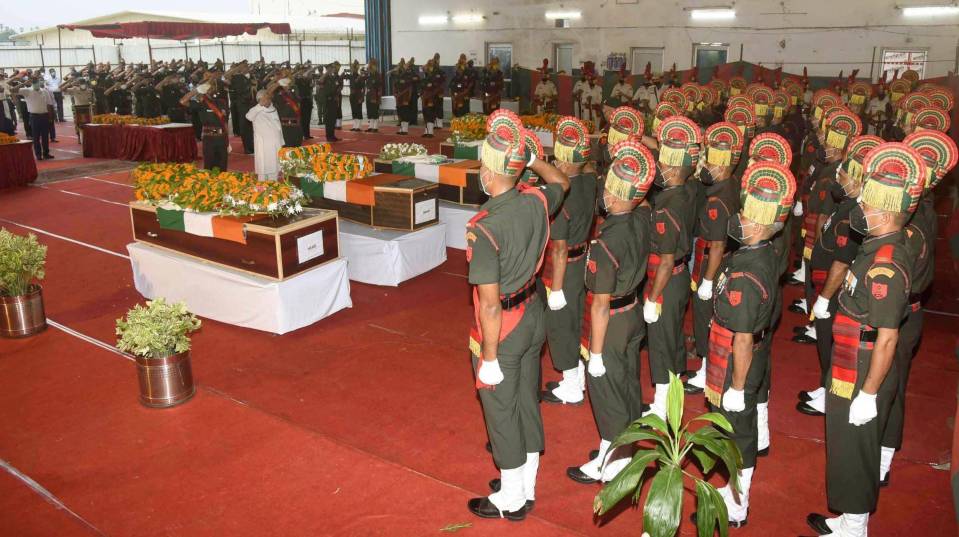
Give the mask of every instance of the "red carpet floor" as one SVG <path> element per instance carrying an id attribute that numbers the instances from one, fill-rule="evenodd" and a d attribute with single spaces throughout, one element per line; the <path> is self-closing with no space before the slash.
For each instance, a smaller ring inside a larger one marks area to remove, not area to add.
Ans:
<path id="1" fill-rule="evenodd" d="M 483 446 L 486 438 L 465 348 L 470 312 L 465 258 L 462 251 L 449 250 L 446 264 L 395 289 L 352 283 L 353 307 L 312 326 L 281 337 L 208 321 L 194 337 L 193 368 L 200 387 L 194 400 L 173 410 L 149 410 L 138 405 L 134 366 L 121 356 L 54 327 L 29 340 L 0 340 L 0 458 L 8 469 L 0 474 L 0 535 L 268 535 L 405 536 L 436 535 L 449 525 L 469 523 L 462 535 L 638 535 L 642 512 L 627 509 L 600 524 L 589 513 L 597 488 L 575 484 L 564 476 L 566 466 L 582 463 L 598 440 L 589 407 L 543 407 L 547 436 L 534 513 L 522 524 L 474 519 L 464 508 L 467 498 L 483 494 L 496 471 Z M 125 248 L 131 237 L 128 211 L 120 205 L 132 195 L 127 171 L 0 192 L 0 224 L 22 233 L 33 227 L 49 250 L 44 293 L 48 318 L 89 338 L 113 344 L 115 319 L 143 298 L 134 290 Z M 884 490 L 871 526 L 873 535 L 956 535 L 947 471 L 936 467 L 948 459 L 959 367 L 954 356 L 956 316 L 930 313 L 909 389 L 906 441 L 893 466 L 892 486 Z M 811 535 L 803 520 L 808 511 L 825 511 L 823 422 L 794 411 L 795 392 L 812 387 L 818 375 L 814 348 L 787 341 L 800 316 L 787 313 L 775 346 L 771 419 L 771 456 L 760 461 L 754 481 L 749 526 L 734 535 Z M 372 140 L 346 131 L 338 149 L 376 152 L 381 144 L 399 137 L 383 134 Z M 949 287 L 937 296 L 936 310 L 956 313 L 956 294 Z M 252 157 L 238 154 L 236 139 L 230 168 L 252 169 Z M 56 499 L 50 501 L 13 474 L 14 468 Z M 702 396 L 687 398 L 690 415 L 702 407 Z M 62 133 L 56 152 L 75 150 Z M 543 377 L 557 378 L 546 356 Z M 940 263 L 939 281 L 945 281 L 948 267 Z M 798 288 L 787 288 L 787 301 L 798 296 Z M 643 385 L 651 398 L 644 358 Z M 686 521 L 680 534 L 696 535 Z"/>

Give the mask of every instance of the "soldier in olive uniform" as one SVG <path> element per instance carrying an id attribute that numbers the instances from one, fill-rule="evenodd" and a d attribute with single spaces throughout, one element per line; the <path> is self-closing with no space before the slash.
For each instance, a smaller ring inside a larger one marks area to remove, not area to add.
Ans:
<path id="1" fill-rule="evenodd" d="M 639 356 L 645 329 L 637 299 L 637 289 L 645 276 L 651 211 L 649 203 L 636 207 L 643 201 L 655 175 L 655 160 L 647 148 L 634 139 L 617 143 L 611 150 L 613 162 L 606 177 L 600 205 L 606 216 L 589 248 L 585 279 L 591 298 L 587 338 L 583 345 L 588 352 L 588 384 L 592 409 L 600 436 L 600 443 L 596 456 L 583 465 L 567 468 L 567 475 L 576 482 L 587 483 L 612 480 L 631 460 L 630 453 L 612 453 L 609 449 L 613 440 L 635 420 L 640 418 L 642 411 L 641 387 L 639 381 Z"/>
<path id="2" fill-rule="evenodd" d="M 416 102 L 414 98 L 413 93 L 415 82 L 415 76 L 411 73 L 411 69 L 406 63 L 402 57 L 396 69 L 394 80 L 394 93 L 396 101 L 397 114 L 399 118 L 400 124 L 397 134 L 404 135 L 408 134 L 409 125 L 415 123 L 416 113 Z"/>
<path id="3" fill-rule="evenodd" d="M 739 131 L 733 123 L 721 122 L 706 130 L 706 164 L 698 171 L 698 179 L 705 187 L 706 201 L 699 213 L 695 226 L 694 255 L 692 281 L 695 285 L 695 295 L 691 297 L 692 304 L 695 351 L 702 361 L 699 371 L 688 379 L 685 388 L 687 393 L 700 393 L 705 388 L 708 347 L 709 324 L 712 317 L 713 284 L 723 260 L 729 251 L 727 228 L 729 218 L 738 213 L 739 205 L 737 190 L 730 177 L 740 154 L 742 137 L 735 137 Z"/>
<path id="4" fill-rule="evenodd" d="M 299 93 L 288 71 L 282 71 L 276 75 L 279 87 L 273 98 L 273 103 L 279 115 L 284 142 L 284 147 L 298 147 L 302 145 L 303 137 L 303 132 L 301 124 L 301 115 Z"/>
<path id="5" fill-rule="evenodd" d="M 466 69 L 467 63 L 465 54 L 461 54 L 456 65 L 456 69 L 450 80 L 449 89 L 450 91 L 453 117 L 461 117 L 465 115 L 469 112 L 469 106 L 471 95 L 471 86 L 468 73 Z"/>
<path id="6" fill-rule="evenodd" d="M 422 79 L 422 85 L 421 94 L 423 115 L 425 124 L 423 138 L 432 138 L 436 120 L 436 102 L 440 101 L 440 108 L 442 105 L 442 97 L 443 85 L 437 85 L 437 74 L 438 68 L 431 59 L 426 62 Z"/>
<path id="7" fill-rule="evenodd" d="M 364 76 L 363 83 L 364 84 L 368 123 L 366 132 L 378 132 L 378 126 L 380 115 L 380 103 L 382 98 L 383 86 L 383 77 L 379 70 L 377 61 L 372 57 L 368 64 L 367 70 Z"/>
<path id="8" fill-rule="evenodd" d="M 162 113 L 162 106 L 160 98 L 160 94 L 155 87 L 156 83 L 151 76 L 144 76 L 142 80 L 135 85 L 133 89 L 137 103 L 141 108 L 141 117 L 150 118 L 154 118 L 159 117 Z"/>
<path id="9" fill-rule="evenodd" d="M 328 65 L 324 74 L 320 79 L 318 87 L 318 99 L 322 101 L 321 110 L 323 110 L 323 121 L 325 128 L 326 141 L 331 142 L 340 141 L 335 136 L 335 130 L 337 119 L 337 111 L 340 106 L 340 102 L 336 90 L 336 86 L 338 82 L 338 75 L 335 75 L 333 65 Z"/>
<path id="10" fill-rule="evenodd" d="M 438 95 L 434 102 L 434 124 L 435 128 L 443 129 L 444 123 L 444 95 L 446 87 L 446 75 L 441 66 L 440 59 L 440 55 L 437 51 L 432 58 L 434 70 L 432 76 L 432 83 L 434 87 L 438 88 Z"/>
<path id="11" fill-rule="evenodd" d="M 504 111 L 489 119 L 489 134 L 483 146 L 479 185 L 491 197 L 467 226 L 467 258 L 469 265 L 469 281 L 472 285 L 475 323 L 470 335 L 470 345 L 479 393 L 494 460 L 501 471 L 499 480 L 490 484 L 497 491 L 489 496 L 469 499 L 468 510 L 480 517 L 522 520 L 533 506 L 540 451 L 544 450 L 544 434 L 537 396 L 540 368 L 540 352 L 545 336 L 542 303 L 535 292 L 535 274 L 539 270 L 549 236 L 549 216 L 558 208 L 569 185 L 565 175 L 540 159 L 524 143 L 522 123 L 515 114 Z M 526 166 L 546 184 L 542 187 L 516 186 L 517 179 Z"/>
<path id="12" fill-rule="evenodd" d="M 485 70 L 482 82 L 483 102 L 483 114 L 490 114 L 494 111 L 499 109 L 504 87 L 504 76 L 500 66 L 500 62 L 497 57 L 493 57 Z"/>
<path id="13" fill-rule="evenodd" d="M 345 76 L 340 74 L 340 69 L 341 65 L 338 61 L 334 61 L 332 65 L 327 69 L 332 69 L 332 73 L 334 82 L 334 93 L 336 117 L 335 128 L 339 130 L 342 126 L 342 98 Z"/>
<path id="14" fill-rule="evenodd" d="M 326 75 L 323 66 L 319 65 L 316 68 L 315 74 L 313 75 L 315 88 L 313 97 L 317 114 L 318 123 L 325 125 L 325 98 L 323 85 Z"/>
<path id="15" fill-rule="evenodd" d="M 250 154 L 254 153 L 253 132 L 252 124 L 245 116 L 254 105 L 253 94 L 250 79 L 249 66 L 235 70 L 229 77 L 229 93 L 234 123 L 242 140 L 245 154 Z"/>
<path id="16" fill-rule="evenodd" d="M 216 78 L 208 75 L 194 90 L 184 95 L 180 102 L 184 106 L 188 106 L 195 109 L 202 124 L 202 143 L 203 167 L 211 170 L 216 168 L 222 171 L 227 170 L 229 149 L 228 132 L 229 106 L 225 91 L 220 88 Z"/>
<path id="17" fill-rule="evenodd" d="M 585 381 L 585 370 L 580 358 L 580 335 L 585 304 L 585 286 L 583 278 L 587 249 L 595 213 L 597 182 L 595 173 L 585 171 L 590 154 L 590 142 L 586 128 L 577 118 L 565 117 L 557 122 L 554 148 L 555 166 L 569 177 L 571 191 L 551 223 L 550 248 L 546 265 L 541 276 L 540 295 L 549 303 L 546 318 L 546 333 L 554 368 L 562 372 L 564 378 L 558 383 L 549 383 L 541 396 L 545 402 L 562 404 L 582 404 Z"/>
<path id="18" fill-rule="evenodd" d="M 309 140 L 313 138 L 310 130 L 312 121 L 313 111 L 313 88 L 312 66 L 309 61 L 303 68 L 294 75 L 294 83 L 296 87 L 298 95 L 300 110 L 300 124 L 302 132 L 302 136 L 304 140 Z"/>
<path id="19" fill-rule="evenodd" d="M 912 277 L 912 256 L 905 244 L 904 226 L 918 205 L 926 180 L 925 162 L 913 148 L 900 143 L 889 142 L 878 146 L 867 155 L 864 164 L 864 182 L 859 204 L 850 212 L 850 227 L 866 237 L 848 272 L 840 294 L 833 328 L 834 342 L 829 390 L 826 403 L 826 493 L 830 510 L 842 515 L 832 518 L 816 513 L 807 516 L 807 523 L 821 535 L 839 535 L 843 537 L 866 537 L 869 515 L 877 507 L 880 477 L 881 441 L 898 388 L 899 371 L 893 359 L 900 327 L 907 313 Z"/>
<path id="20" fill-rule="evenodd" d="M 886 486 L 889 482 L 889 472 L 895 451 L 901 449 L 906 391 L 912 360 L 918 348 L 923 324 L 923 313 L 922 302 L 928 298 L 928 293 L 934 277 L 935 255 L 935 245 L 938 234 L 938 226 L 933 189 L 955 167 L 959 153 L 955 142 L 946 134 L 934 130 L 922 129 L 910 134 L 903 140 L 904 144 L 913 148 L 924 158 L 927 168 L 927 181 L 918 207 L 905 231 L 907 248 L 913 254 L 912 286 L 906 320 L 901 324 L 896 350 L 895 359 L 899 372 L 899 384 L 881 444 L 880 475 L 880 486 Z"/>
<path id="21" fill-rule="evenodd" d="M 155 87 L 160 93 L 161 106 L 164 114 L 170 118 L 171 122 L 180 123 L 187 123 L 186 110 L 179 103 L 180 100 L 188 91 L 185 84 L 185 79 L 182 74 L 175 73 L 168 76 Z"/>
<path id="22" fill-rule="evenodd" d="M 733 427 L 729 435 L 742 453 L 743 466 L 738 475 L 730 479 L 730 485 L 718 489 L 727 507 L 728 523 L 732 528 L 746 525 L 751 483 L 758 453 L 757 407 L 769 367 L 769 347 L 761 343 L 772 336 L 770 328 L 774 311 L 774 295 L 778 290 L 779 273 L 771 238 L 781 230 L 791 208 L 796 188 L 794 178 L 787 168 L 775 162 L 757 162 L 746 169 L 743 180 L 740 212 L 729 219 L 729 235 L 741 245 L 729 255 L 717 280 L 713 304 L 714 312 L 710 328 L 706 398 L 713 410 L 725 416 Z M 738 499 L 734 494 L 737 482 L 739 486 Z"/>
<path id="23" fill-rule="evenodd" d="M 701 134 L 699 126 L 684 116 L 672 116 L 662 121 L 658 133 L 658 166 L 654 183 L 661 189 L 654 199 L 650 257 L 647 266 L 647 281 L 644 305 L 644 318 L 649 325 L 649 357 L 652 380 L 655 385 L 654 399 L 649 412 L 666 418 L 666 397 L 670 372 L 678 375 L 686 370 L 686 354 L 683 321 L 690 292 L 690 276 L 686 265 L 691 245 L 690 214 L 694 209 L 685 185 L 698 161 Z"/>
<path id="24" fill-rule="evenodd" d="M 366 75 L 360 72 L 360 68 L 358 60 L 354 60 L 347 75 L 350 86 L 349 102 L 351 107 L 352 125 L 351 131 L 356 132 L 360 132 L 360 125 L 363 118 L 363 103 L 365 92 L 365 87 Z"/>
<path id="25" fill-rule="evenodd" d="M 830 194 L 838 204 L 826 220 L 818 236 L 810 258 L 808 279 L 813 282 L 816 298 L 812 308 L 817 336 L 816 343 L 820 366 L 820 383 L 818 388 L 798 393 L 797 410 L 804 414 L 818 416 L 825 415 L 826 388 L 829 378 L 833 339 L 832 335 L 833 317 L 838 307 L 838 292 L 851 264 L 855 259 L 864 237 L 849 227 L 849 216 L 861 191 L 862 183 L 862 165 L 865 153 L 879 145 L 882 139 L 854 139 L 850 144 L 848 153 L 830 186 Z"/>

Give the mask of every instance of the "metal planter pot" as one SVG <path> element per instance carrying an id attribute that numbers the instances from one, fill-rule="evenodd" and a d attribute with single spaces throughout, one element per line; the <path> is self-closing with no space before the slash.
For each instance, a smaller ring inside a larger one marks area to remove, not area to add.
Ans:
<path id="1" fill-rule="evenodd" d="M 137 367 L 140 391 L 140 402 L 145 406 L 152 408 L 166 408 L 174 406 L 189 400 L 196 392 L 193 379 L 189 351 L 160 358 L 135 357 Z"/>
<path id="2" fill-rule="evenodd" d="M 29 292 L 25 295 L 15 296 L 0 296 L 0 336 L 11 338 L 27 337 L 39 333 L 47 328 L 41 288 L 37 285 L 31 285 Z"/>

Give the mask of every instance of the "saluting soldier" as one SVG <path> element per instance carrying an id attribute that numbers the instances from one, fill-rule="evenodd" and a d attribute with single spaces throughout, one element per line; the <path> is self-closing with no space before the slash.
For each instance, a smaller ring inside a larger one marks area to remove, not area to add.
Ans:
<path id="1" fill-rule="evenodd" d="M 933 190 L 939 183 L 956 165 L 959 154 L 956 144 L 947 134 L 933 130 L 923 129 L 908 135 L 902 143 L 918 151 L 926 163 L 927 179 L 920 203 L 909 224 L 905 229 L 906 245 L 914 260 L 907 316 L 900 328 L 896 349 L 895 360 L 899 373 L 898 388 L 883 435 L 880 462 L 880 486 L 888 486 L 890 467 L 896 451 L 901 448 L 905 415 L 904 410 L 907 386 L 912 360 L 918 348 L 923 324 L 923 302 L 928 299 L 928 292 L 934 278 L 935 246 L 938 230 L 937 215 Z"/>
<path id="2" fill-rule="evenodd" d="M 284 140 L 284 147 L 298 147 L 302 145 L 303 137 L 303 132 L 301 124 L 301 115 L 299 94 L 298 90 L 294 84 L 289 71 L 284 69 L 277 73 L 274 78 L 279 87 L 274 94 L 273 103 L 279 116 Z"/>
<path id="3" fill-rule="evenodd" d="M 491 197 L 467 226 L 467 260 L 469 264 L 469 281 L 473 286 L 474 325 L 470 335 L 470 346 L 476 378 L 494 461 L 500 469 L 500 479 L 490 483 L 496 491 L 491 496 L 469 499 L 468 510 L 480 517 L 522 520 L 533 507 L 540 452 L 544 449 L 544 433 L 537 397 L 541 348 L 545 337 L 542 303 L 535 291 L 535 274 L 539 270 L 549 236 L 549 217 L 560 205 L 569 186 L 566 176 L 538 157 L 525 143 L 520 118 L 508 111 L 499 111 L 488 119 L 488 135 L 481 151 L 480 186 Z M 546 184 L 538 188 L 515 184 L 524 168 L 528 168 Z"/>
<path id="4" fill-rule="evenodd" d="M 777 291 L 779 275 L 771 238 L 781 230 L 791 208 L 796 189 L 795 180 L 787 168 L 775 162 L 758 162 L 748 167 L 744 175 L 741 196 L 741 210 L 729 220 L 729 235 L 741 246 L 729 255 L 717 280 L 709 339 L 708 370 L 705 393 L 711 409 L 724 415 L 733 427 L 729 435 L 742 453 L 743 466 L 738 475 L 730 478 L 730 484 L 719 489 L 727 509 L 729 527 L 741 527 L 747 523 L 751 484 L 758 454 L 757 408 L 769 366 L 769 347 L 762 342 L 772 337 L 770 328 L 774 312 L 774 295 Z M 734 493 L 738 481 L 738 498 Z"/>
<path id="5" fill-rule="evenodd" d="M 438 88 L 438 94 L 434 101 L 434 124 L 435 128 L 443 129 L 444 122 L 444 95 L 446 87 L 446 75 L 441 66 L 439 53 L 437 51 L 432 58 L 433 66 L 432 83 L 435 88 Z"/>
<path id="6" fill-rule="evenodd" d="M 155 87 L 160 93 L 161 106 L 164 114 L 170 118 L 171 122 L 178 123 L 187 123 L 186 110 L 178 103 L 182 96 L 188 92 L 185 82 L 185 77 L 179 73 L 173 73 L 165 78 Z"/>
<path id="7" fill-rule="evenodd" d="M 314 93 L 313 97 L 317 113 L 318 122 L 325 125 L 325 103 L 326 97 L 324 93 L 324 88 L 323 84 L 326 79 L 327 75 L 322 65 L 317 65 L 314 76 Z"/>
<path id="8" fill-rule="evenodd" d="M 141 108 L 140 112 L 144 118 L 154 118 L 159 117 L 162 113 L 162 106 L 159 92 L 155 88 L 156 83 L 151 76 L 145 75 L 141 80 L 135 83 L 133 90 L 137 103 Z"/>
<path id="9" fill-rule="evenodd" d="M 607 482 L 614 478 L 631 460 L 631 453 L 612 453 L 609 449 L 613 440 L 635 420 L 641 417 L 642 402 L 639 378 L 639 357 L 645 329 L 637 299 L 637 289 L 645 276 L 651 210 L 648 203 L 637 207 L 645 198 L 655 174 L 655 160 L 647 148 L 633 138 L 618 143 L 611 150 L 613 160 L 606 177 L 599 208 L 606 216 L 598 230 L 597 238 L 591 241 L 586 265 L 585 282 L 591 297 L 588 332 L 584 347 L 588 352 L 587 381 L 593 413 L 601 437 L 597 455 L 582 466 L 567 468 L 567 476 L 581 483 Z"/>
<path id="10" fill-rule="evenodd" d="M 482 82 L 483 102 L 483 113 L 488 115 L 494 111 L 499 109 L 504 85 L 504 75 L 500 68 L 500 62 L 498 57 L 492 57 L 486 69 Z"/>
<path id="11" fill-rule="evenodd" d="M 331 67 L 334 81 L 334 94 L 336 114 L 336 128 L 338 129 L 342 127 L 342 98 L 345 76 L 346 75 L 340 75 L 340 69 L 341 65 L 338 61 L 334 61 Z"/>
<path id="12" fill-rule="evenodd" d="M 426 62 L 424 69 L 424 74 L 422 78 L 422 89 L 421 93 L 423 114 L 425 123 L 424 138 L 432 138 L 436 120 L 436 101 L 442 102 L 442 95 L 443 85 L 439 83 L 436 74 L 438 67 L 434 64 L 432 58 Z"/>
<path id="13" fill-rule="evenodd" d="M 413 88 L 415 79 L 402 57 L 396 69 L 394 80 L 394 93 L 396 101 L 397 112 L 400 122 L 399 128 L 396 134 L 405 135 L 409 133 L 409 125 L 415 121 L 416 113 L 416 103 L 413 97 Z"/>
<path id="14" fill-rule="evenodd" d="M 850 141 L 847 153 L 830 187 L 830 193 L 837 205 L 825 222 L 811 254 L 809 275 L 816 297 L 811 309 L 817 334 L 817 349 L 820 367 L 820 386 L 813 390 L 799 392 L 797 410 L 804 414 L 818 416 L 825 415 L 826 389 L 829 378 L 833 339 L 832 334 L 834 316 L 838 307 L 838 293 L 850 266 L 855 259 L 864 236 L 850 228 L 849 221 L 850 213 L 857 204 L 856 200 L 861 192 L 863 173 L 862 165 L 867 153 L 883 142 L 875 136 L 863 136 Z"/>
<path id="15" fill-rule="evenodd" d="M 698 170 L 698 179 L 705 187 L 706 201 L 698 215 L 694 229 L 694 260 L 692 278 L 695 293 L 692 297 L 693 327 L 696 355 L 703 359 L 697 373 L 688 379 L 685 387 L 686 393 L 701 393 L 706 385 L 709 327 L 713 314 L 712 309 L 714 282 L 723 261 L 734 245 L 730 243 L 727 232 L 729 219 L 737 214 L 739 209 L 738 190 L 730 178 L 734 167 L 740 158 L 742 135 L 734 123 L 720 122 L 709 127 L 705 134 L 705 146 L 706 154 L 705 165 Z"/>
<path id="16" fill-rule="evenodd" d="M 74 87 L 74 80 L 70 80 L 61 87 L 62 92 L 71 97 L 74 126 L 77 137 L 82 140 L 82 131 L 81 126 L 90 122 L 93 116 L 93 107 L 95 103 L 95 96 L 93 91 L 88 82 L 85 78 L 76 79 L 76 86 Z"/>
<path id="17" fill-rule="evenodd" d="M 300 125 L 302 132 L 302 139 L 307 140 L 312 139 L 311 130 L 311 125 L 313 113 L 313 105 L 314 81 L 312 75 L 313 68 L 311 62 L 308 62 L 295 72 L 293 77 L 297 92 L 300 110 Z"/>
<path id="18" fill-rule="evenodd" d="M 318 99 L 322 104 L 321 108 L 323 111 L 323 120 L 325 128 L 325 134 L 327 142 L 334 142 L 339 140 L 335 136 L 335 129 L 337 121 L 337 110 L 341 107 L 341 103 L 339 95 L 336 90 L 336 86 L 339 78 L 334 72 L 334 67 L 332 64 L 327 66 L 326 71 L 320 79 L 318 89 Z"/>
<path id="19" fill-rule="evenodd" d="M 898 387 L 899 372 L 893 360 L 900 326 L 906 316 L 912 280 L 911 254 L 905 244 L 904 225 L 917 208 L 926 180 L 924 160 L 914 149 L 901 143 L 889 142 L 872 149 L 864 163 L 864 182 L 859 204 L 850 212 L 850 226 L 866 237 L 848 272 L 838 299 L 838 308 L 833 328 L 834 344 L 831 362 L 831 376 L 826 405 L 826 494 L 830 510 L 842 515 L 830 518 L 814 512 L 807 516 L 807 523 L 821 535 L 835 534 L 845 537 L 866 537 L 870 513 L 876 509 L 879 494 L 881 441 Z"/>
<path id="20" fill-rule="evenodd" d="M 227 170 L 229 149 L 228 134 L 229 107 L 225 91 L 221 89 L 216 77 L 209 72 L 203 81 L 193 90 L 182 97 L 180 103 L 184 106 L 189 106 L 195 109 L 202 124 L 202 140 L 203 168 L 210 169 Z"/>
<path id="21" fill-rule="evenodd" d="M 347 76 L 350 86 L 349 102 L 351 107 L 352 125 L 351 131 L 356 132 L 360 132 L 360 125 L 363 119 L 363 110 L 362 110 L 365 93 L 366 74 L 361 72 L 358 60 L 354 60 L 350 66 L 350 70 Z"/>
<path id="22" fill-rule="evenodd" d="M 551 223 L 550 248 L 546 265 L 541 275 L 540 296 L 546 298 L 548 306 L 546 317 L 546 335 L 554 368 L 564 375 L 559 383 L 549 383 L 541 398 L 546 402 L 561 404 L 582 404 L 585 385 L 585 370 L 580 358 L 580 334 L 585 304 L 585 285 L 583 277 L 586 261 L 586 252 L 594 218 L 597 192 L 597 180 L 594 172 L 586 169 L 590 154 L 590 140 L 585 126 L 577 118 L 565 117 L 557 122 L 554 146 L 554 165 L 569 178 L 570 186 L 569 193 Z"/>
<path id="23" fill-rule="evenodd" d="M 462 117 L 468 113 L 472 88 L 472 84 L 467 69 L 467 63 L 465 54 L 461 54 L 456 65 L 456 69 L 450 81 L 449 87 L 451 96 L 453 117 Z"/>
<path id="24" fill-rule="evenodd" d="M 691 244 L 690 214 L 694 209 L 685 184 L 697 165 L 702 135 L 698 126 L 691 119 L 681 116 L 671 116 L 662 121 L 658 130 L 658 170 L 654 183 L 661 189 L 654 198 L 650 259 L 647 265 L 647 281 L 644 304 L 644 318 L 648 324 L 649 358 L 652 380 L 655 385 L 654 400 L 649 411 L 665 419 L 669 372 L 678 375 L 686 370 L 686 356 L 683 320 L 690 292 L 690 276 L 686 266 Z"/>
<path id="25" fill-rule="evenodd" d="M 237 127 L 243 144 L 244 152 L 249 155 L 254 152 L 254 140 L 252 123 L 245 116 L 254 105 L 252 89 L 250 78 L 250 68 L 248 64 L 243 63 L 231 69 L 228 77 L 231 108 L 234 112 L 233 120 Z"/>
<path id="26" fill-rule="evenodd" d="M 378 132 L 378 124 L 380 116 L 380 105 L 383 89 L 383 78 L 375 58 L 370 58 L 366 72 L 363 78 L 363 84 L 365 91 L 365 96 L 367 111 L 367 120 L 368 120 L 366 132 Z"/>

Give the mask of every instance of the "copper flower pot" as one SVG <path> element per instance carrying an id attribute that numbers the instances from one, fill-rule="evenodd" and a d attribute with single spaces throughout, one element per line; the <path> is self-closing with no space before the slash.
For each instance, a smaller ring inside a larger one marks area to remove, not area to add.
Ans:
<path id="1" fill-rule="evenodd" d="M 14 338 L 30 336 L 43 331 L 47 327 L 43 303 L 41 286 L 31 285 L 27 294 L 18 296 L 0 296 L 0 336 Z"/>
<path id="2" fill-rule="evenodd" d="M 156 408 L 165 408 L 174 406 L 189 400 L 195 393 L 189 351 L 160 358 L 135 357 L 137 367 L 140 391 L 140 402 L 147 407 Z"/>

